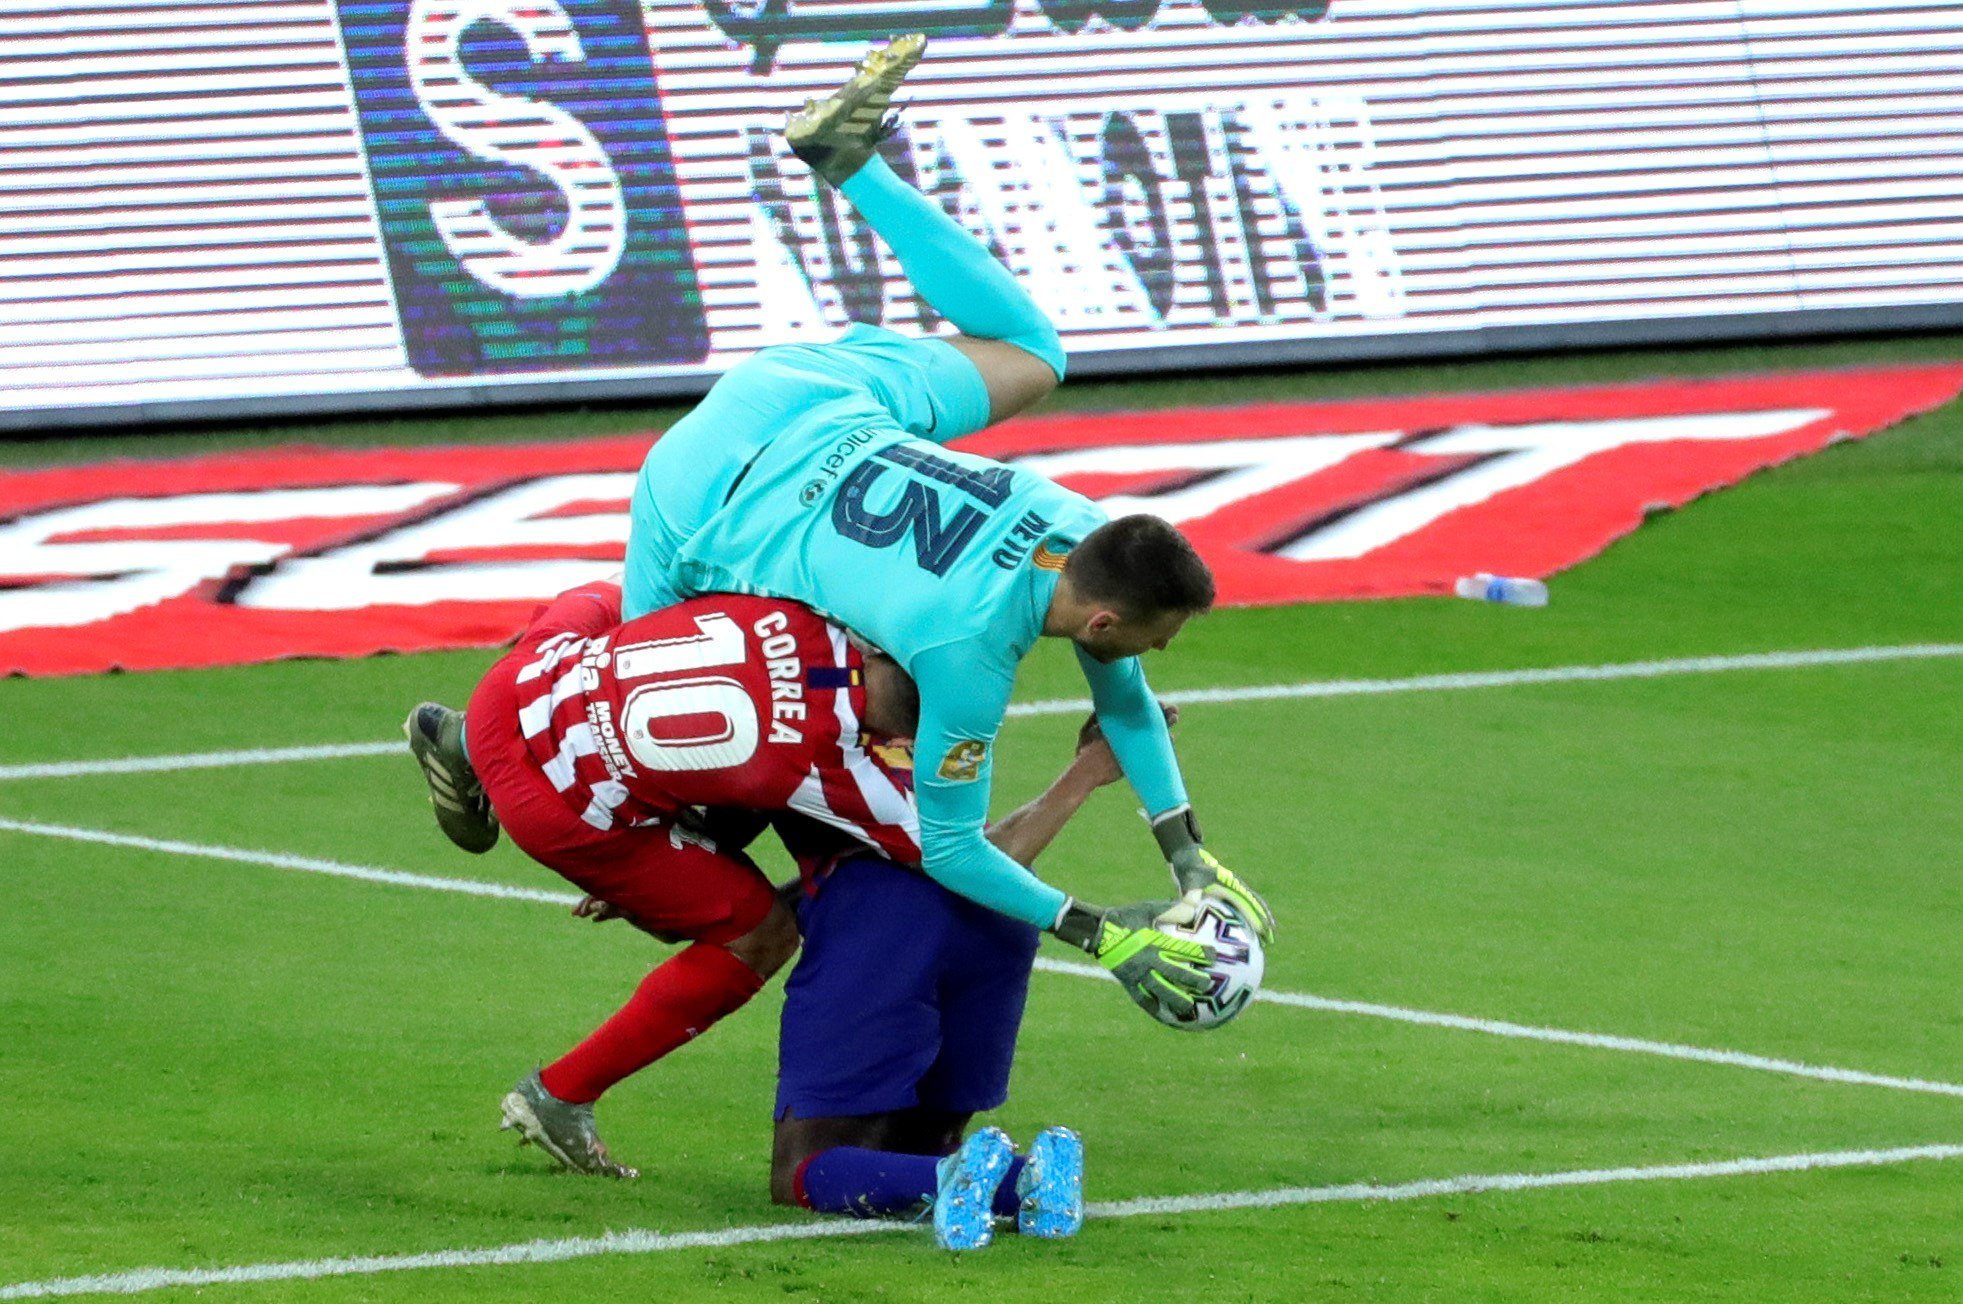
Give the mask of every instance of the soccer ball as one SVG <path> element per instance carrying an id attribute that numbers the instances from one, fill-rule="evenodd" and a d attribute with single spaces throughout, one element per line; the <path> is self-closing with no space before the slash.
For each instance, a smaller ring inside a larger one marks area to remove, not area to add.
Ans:
<path id="1" fill-rule="evenodd" d="M 1236 1018 L 1253 999 L 1264 976 L 1264 952 L 1258 935 L 1238 910 L 1226 902 L 1210 897 L 1204 899 L 1198 914 L 1190 924 L 1159 926 L 1169 935 L 1186 937 L 1212 947 L 1216 956 L 1211 967 L 1212 984 L 1210 990 L 1196 997 L 1193 1016 L 1183 1019 L 1163 1010 L 1156 1016 L 1171 1027 L 1198 1032 L 1219 1027 Z"/>

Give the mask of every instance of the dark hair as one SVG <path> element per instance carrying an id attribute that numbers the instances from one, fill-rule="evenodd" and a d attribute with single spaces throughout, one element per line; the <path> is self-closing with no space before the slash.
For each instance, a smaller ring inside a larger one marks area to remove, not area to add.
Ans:
<path id="1" fill-rule="evenodd" d="M 897 737 L 911 737 L 917 732 L 921 701 L 916 683 L 898 661 L 882 651 L 874 649 L 863 653 L 863 660 L 869 716 L 878 711 L 883 725 Z M 876 694 L 884 710 L 878 710 L 873 701 Z"/>
<path id="2" fill-rule="evenodd" d="M 1215 584 L 1210 570 L 1187 539 L 1178 530 L 1158 516 L 1140 514 L 1117 518 L 1095 529 L 1070 552 L 1065 570 L 1078 594 L 1094 602 L 1108 604 L 1128 618 L 1146 618 L 1170 611 L 1200 614 L 1210 609 L 1215 599 Z"/>

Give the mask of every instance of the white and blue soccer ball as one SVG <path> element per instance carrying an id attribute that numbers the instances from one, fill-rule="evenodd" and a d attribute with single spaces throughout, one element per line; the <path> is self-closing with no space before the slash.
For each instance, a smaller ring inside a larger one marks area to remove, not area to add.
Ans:
<path id="1" fill-rule="evenodd" d="M 1178 1018 L 1163 1010 L 1156 1016 L 1169 1025 L 1184 1030 L 1201 1031 L 1215 1029 L 1235 1019 L 1253 1000 L 1263 979 L 1265 962 L 1263 946 L 1253 927 L 1234 906 L 1212 897 L 1206 897 L 1192 922 L 1181 925 L 1160 924 L 1161 930 L 1173 936 L 1186 937 L 1214 948 L 1210 989 L 1196 997 L 1194 1014 L 1189 1018 Z"/>

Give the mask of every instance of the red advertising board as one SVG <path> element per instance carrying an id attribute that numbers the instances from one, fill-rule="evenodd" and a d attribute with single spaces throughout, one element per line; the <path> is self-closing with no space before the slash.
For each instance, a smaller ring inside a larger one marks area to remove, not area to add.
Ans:
<path id="1" fill-rule="evenodd" d="M 1541 577 L 1590 557 L 1645 518 L 1779 462 L 1880 429 L 1963 391 L 1963 365 L 1780 374 L 1587 388 L 1052 416 L 1016 420 L 960 445 L 1042 473 L 1100 500 L 1115 514 L 1151 510 L 1185 529 L 1216 571 L 1224 604 L 1247 605 L 1446 593 L 1457 576 L 1478 570 Z M 498 644 L 553 593 L 617 570 L 627 542 L 626 502 L 648 439 L 633 437 L 561 443 L 352 451 L 299 447 L 159 462 L 128 461 L 0 474 L 0 670 L 30 675 L 199 666 Z"/>

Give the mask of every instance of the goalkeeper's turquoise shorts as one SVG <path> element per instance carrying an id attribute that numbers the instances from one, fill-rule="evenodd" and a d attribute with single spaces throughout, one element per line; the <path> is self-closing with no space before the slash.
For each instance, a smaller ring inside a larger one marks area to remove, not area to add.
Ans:
<path id="1" fill-rule="evenodd" d="M 815 463 L 852 432 L 875 424 L 942 444 L 985 427 L 990 412 L 986 384 L 974 364 L 944 339 L 910 337 L 860 323 L 829 344 L 767 347 L 731 369 L 691 412 L 662 435 L 647 455 L 633 494 L 624 586 L 628 618 L 681 601 L 671 570 L 678 550 L 726 500 L 760 451 L 781 435 L 803 442 Z"/>

